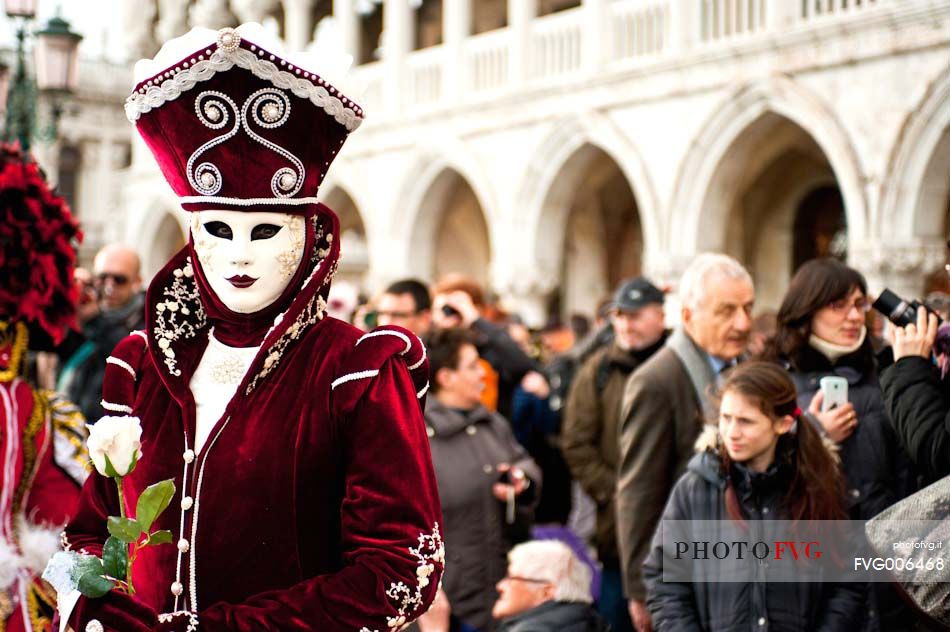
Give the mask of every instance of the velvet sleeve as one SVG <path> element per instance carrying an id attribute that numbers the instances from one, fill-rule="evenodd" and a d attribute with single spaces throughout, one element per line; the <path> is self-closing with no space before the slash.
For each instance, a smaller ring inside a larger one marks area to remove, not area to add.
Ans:
<path id="1" fill-rule="evenodd" d="M 343 568 L 335 573 L 310 578 L 286 589 L 261 593 L 239 604 L 218 603 L 198 613 L 201 632 L 268 630 L 280 631 L 369 632 L 400 629 L 425 612 L 433 599 L 443 570 L 444 551 L 440 533 L 440 508 L 427 437 L 416 390 L 403 360 L 391 357 L 382 366 L 352 410 L 340 422 L 346 456 L 345 493 L 341 509 Z"/>

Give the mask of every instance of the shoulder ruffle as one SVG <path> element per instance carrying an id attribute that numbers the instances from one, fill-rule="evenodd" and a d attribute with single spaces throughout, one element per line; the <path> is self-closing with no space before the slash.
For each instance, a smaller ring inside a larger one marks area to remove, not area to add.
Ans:
<path id="1" fill-rule="evenodd" d="M 344 414 L 352 410 L 363 395 L 372 378 L 378 375 L 381 368 L 390 358 L 401 357 L 405 363 L 416 389 L 416 397 L 423 408 L 428 387 L 428 362 L 424 345 L 415 334 L 403 328 L 394 326 L 382 326 L 361 336 L 341 363 L 337 376 L 332 382 L 333 412 L 337 414 Z"/>

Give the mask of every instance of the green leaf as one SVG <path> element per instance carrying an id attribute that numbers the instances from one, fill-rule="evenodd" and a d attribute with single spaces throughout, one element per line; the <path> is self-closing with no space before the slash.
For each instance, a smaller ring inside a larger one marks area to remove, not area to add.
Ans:
<path id="1" fill-rule="evenodd" d="M 111 537 L 107 539 L 103 548 L 102 563 L 105 574 L 119 580 L 125 580 L 128 563 L 128 544 L 114 537 Z"/>
<path id="2" fill-rule="evenodd" d="M 100 574 L 95 571 L 90 571 L 81 576 L 78 583 L 78 590 L 85 596 L 93 598 L 98 598 L 103 596 L 111 590 L 114 586 L 114 582 L 105 578 Z"/>
<path id="3" fill-rule="evenodd" d="M 137 465 L 139 454 L 138 450 L 134 450 L 129 467 L 127 471 L 126 475 L 131 474 Z"/>
<path id="4" fill-rule="evenodd" d="M 143 531 L 138 521 L 132 519 L 110 516 L 107 521 L 107 527 L 110 534 L 122 542 L 129 543 L 133 543 L 139 538 Z"/>
<path id="5" fill-rule="evenodd" d="M 112 463 L 107 454 L 104 454 L 105 463 L 106 475 L 111 478 L 120 478 L 119 474 Z"/>
<path id="6" fill-rule="evenodd" d="M 157 517 L 166 509 L 175 493 L 175 486 L 172 478 L 151 485 L 145 489 L 139 497 L 136 509 L 136 517 L 143 531 L 148 531 Z"/>
<path id="7" fill-rule="evenodd" d="M 80 578 L 87 573 L 92 572 L 100 575 L 104 573 L 102 561 L 98 557 L 90 555 L 78 555 L 75 564 L 70 573 L 72 580 L 78 584 Z"/>
<path id="8" fill-rule="evenodd" d="M 168 530 L 161 530 L 150 534 L 147 544 L 149 546 L 154 546 L 162 544 L 170 544 L 173 540 L 172 532 Z"/>

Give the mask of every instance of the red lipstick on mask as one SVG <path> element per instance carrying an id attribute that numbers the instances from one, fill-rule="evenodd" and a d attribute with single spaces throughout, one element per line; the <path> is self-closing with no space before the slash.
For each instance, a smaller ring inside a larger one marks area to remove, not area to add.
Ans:
<path id="1" fill-rule="evenodd" d="M 236 275 L 226 279 L 234 286 L 241 289 L 250 287 L 252 285 L 257 281 L 257 278 L 250 277 L 245 275 Z"/>

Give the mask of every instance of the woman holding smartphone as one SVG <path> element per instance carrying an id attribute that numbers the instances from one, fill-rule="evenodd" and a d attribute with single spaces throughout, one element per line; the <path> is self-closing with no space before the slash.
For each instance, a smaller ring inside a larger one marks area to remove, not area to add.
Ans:
<path id="1" fill-rule="evenodd" d="M 688 469 L 675 486 L 663 515 L 663 521 L 732 521 L 745 528 L 755 520 L 792 520 L 800 522 L 846 518 L 842 479 L 835 459 L 813 426 L 802 419 L 793 382 L 782 368 L 770 362 L 747 362 L 732 370 L 721 390 L 718 429 L 704 434 L 710 444 L 690 461 Z M 770 581 L 768 576 L 753 582 L 727 581 L 725 577 L 712 577 L 701 583 L 664 581 L 664 566 L 671 558 L 664 554 L 662 530 L 658 530 L 643 571 L 648 593 L 647 600 L 656 632 L 701 630 L 713 632 L 756 629 L 830 631 L 853 629 L 864 600 L 864 584 Z"/>
<path id="2" fill-rule="evenodd" d="M 810 260 L 801 266 L 792 279 L 777 315 L 778 330 L 766 349 L 765 358 L 779 363 L 787 369 L 796 386 L 799 406 L 808 411 L 807 417 L 820 432 L 837 446 L 845 479 L 847 508 L 850 518 L 866 521 L 915 489 L 915 478 L 910 461 L 902 451 L 887 416 L 878 377 L 877 363 L 865 325 L 865 317 L 870 307 L 865 279 L 859 272 L 833 258 Z M 885 624 L 901 614 L 900 602 L 885 594 L 879 605 L 873 597 L 868 604 L 865 630 L 891 629 Z M 845 390 L 847 403 L 833 407 L 826 405 L 844 395 Z"/>

